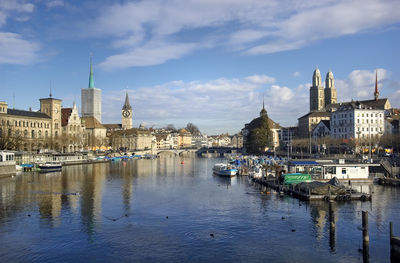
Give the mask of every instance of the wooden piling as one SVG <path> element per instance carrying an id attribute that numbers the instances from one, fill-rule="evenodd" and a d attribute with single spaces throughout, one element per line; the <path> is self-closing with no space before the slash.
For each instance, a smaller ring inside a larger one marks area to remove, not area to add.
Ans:
<path id="1" fill-rule="evenodd" d="M 336 239 L 335 222 L 333 207 L 333 200 L 329 200 L 329 212 L 330 230 L 330 236 L 329 243 L 331 251 L 333 252 L 335 251 Z"/>
<path id="2" fill-rule="evenodd" d="M 363 239 L 363 243 L 369 243 L 368 225 L 368 211 L 362 211 L 362 225 Z"/>
<path id="3" fill-rule="evenodd" d="M 365 263 L 369 263 L 369 243 L 368 224 L 368 211 L 362 211 L 362 226 L 363 244 L 363 262 Z"/>

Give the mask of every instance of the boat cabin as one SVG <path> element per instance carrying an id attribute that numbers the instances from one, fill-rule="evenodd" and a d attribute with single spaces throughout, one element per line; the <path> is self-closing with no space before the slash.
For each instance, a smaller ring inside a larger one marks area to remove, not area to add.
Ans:
<path id="1" fill-rule="evenodd" d="M 13 174 L 16 172 L 16 164 L 15 157 L 13 152 L 4 151 L 0 151 L 0 176 L 6 175 Z"/>
<path id="2" fill-rule="evenodd" d="M 5 151 L 0 151 L 0 163 L 2 163 L 3 165 L 10 164 L 14 164 L 15 166 L 15 160 L 14 153 Z"/>

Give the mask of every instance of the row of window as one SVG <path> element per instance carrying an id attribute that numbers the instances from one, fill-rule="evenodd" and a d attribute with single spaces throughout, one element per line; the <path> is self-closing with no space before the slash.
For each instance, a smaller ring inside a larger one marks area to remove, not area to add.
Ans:
<path id="1" fill-rule="evenodd" d="M 366 123 L 374 123 L 373 119 L 366 119 Z M 382 124 L 382 120 L 376 120 L 376 123 L 378 123 Z M 360 123 L 360 119 L 357 119 L 357 123 Z M 362 118 L 361 123 L 364 123 L 364 119 L 363 120 Z"/>
<path id="2" fill-rule="evenodd" d="M 375 118 L 376 117 L 380 117 L 381 119 L 382 115 L 381 113 L 379 114 L 377 113 L 373 114 L 375 113 L 369 113 L 371 114 L 367 113 L 365 115 L 367 117 L 374 117 L 375 114 Z M 364 112 L 363 114 L 362 112 L 361 117 L 364 117 Z M 357 117 L 360 117 L 360 115 L 358 112 Z"/>
<path id="3" fill-rule="evenodd" d="M 340 114 L 333 114 L 333 119 L 336 119 L 336 115 L 337 117 L 338 118 L 347 118 L 347 113 L 342 114 L 344 113 Z M 353 114 L 349 113 L 349 118 L 352 118 L 352 115 Z"/>
<path id="4" fill-rule="evenodd" d="M 5 156 L 5 160 L 4 161 L 13 161 L 14 159 L 14 155 L 10 154 L 6 154 Z M 0 162 L 3 162 L 3 156 L 1 154 L 0 157 Z"/>
<path id="5" fill-rule="evenodd" d="M 23 121 L 14 121 L 14 123 L 13 123 L 15 127 L 23 127 L 40 128 L 49 128 L 49 123 L 45 123 L 41 122 L 42 123 L 37 122 Z M 7 120 L 8 121 L 2 120 L 1 124 L 4 126 L 7 125 L 7 126 L 11 126 L 13 121 Z"/>
<path id="6" fill-rule="evenodd" d="M 374 130 L 374 129 L 372 126 L 370 131 L 373 132 Z M 367 128 L 365 128 L 368 133 L 369 129 L 368 126 Z M 375 131 L 378 132 L 378 127 L 377 128 L 376 126 Z M 379 131 L 382 132 L 382 128 L 379 128 Z M 364 131 L 364 127 L 363 128 L 362 126 L 361 131 Z M 358 131 L 360 131 L 360 127 L 358 127 Z"/>
<path id="7" fill-rule="evenodd" d="M 0 112 L 3 113 L 8 113 L 6 111 L 6 107 L 0 107 Z"/>

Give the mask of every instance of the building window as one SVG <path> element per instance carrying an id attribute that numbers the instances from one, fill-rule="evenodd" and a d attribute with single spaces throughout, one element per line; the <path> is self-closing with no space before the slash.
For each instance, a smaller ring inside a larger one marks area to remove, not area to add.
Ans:
<path id="1" fill-rule="evenodd" d="M 31 138 L 35 138 L 35 133 L 33 129 L 31 133 Z"/>
<path id="2" fill-rule="evenodd" d="M 346 173 L 346 168 L 342 168 L 342 174 L 345 175 Z"/>

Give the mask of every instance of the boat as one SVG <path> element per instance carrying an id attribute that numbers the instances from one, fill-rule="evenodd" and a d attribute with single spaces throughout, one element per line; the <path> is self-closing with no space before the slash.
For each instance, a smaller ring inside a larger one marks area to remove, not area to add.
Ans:
<path id="1" fill-rule="evenodd" d="M 280 177 L 280 182 L 286 185 L 296 184 L 304 182 L 312 182 L 312 177 L 310 174 L 300 173 L 289 173 L 287 174 L 282 174 Z"/>
<path id="2" fill-rule="evenodd" d="M 236 175 L 238 171 L 238 170 L 231 166 L 223 163 L 218 163 L 214 165 L 213 170 L 214 173 L 221 176 L 232 177 Z"/>
<path id="3" fill-rule="evenodd" d="M 61 171 L 62 169 L 62 164 L 59 162 L 45 162 L 47 163 L 39 164 L 38 167 L 40 170 L 40 172 L 50 172 Z"/>
<path id="4" fill-rule="evenodd" d="M 251 169 L 253 170 L 249 171 L 249 178 L 262 178 L 263 174 L 262 167 L 260 165 L 256 165 Z"/>

